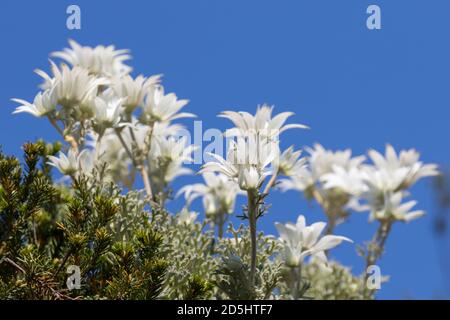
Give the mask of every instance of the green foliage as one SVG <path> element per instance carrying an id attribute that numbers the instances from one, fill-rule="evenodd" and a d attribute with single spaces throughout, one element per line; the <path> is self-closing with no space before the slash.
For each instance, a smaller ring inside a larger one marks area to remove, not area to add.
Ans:
<path id="1" fill-rule="evenodd" d="M 212 294 L 213 284 L 208 282 L 204 280 L 200 277 L 196 275 L 195 275 L 191 277 L 190 277 L 187 284 L 185 291 L 182 297 L 183 299 L 190 300 L 208 299 Z"/>
<path id="2" fill-rule="evenodd" d="M 165 291 L 165 297 L 170 299 L 195 298 L 206 297 L 212 294 L 212 288 L 210 285 L 215 279 L 214 271 L 218 268 L 218 259 L 215 255 L 215 240 L 212 231 L 205 229 L 207 225 L 205 222 L 201 223 L 192 222 L 187 211 L 174 216 L 170 215 L 166 210 L 162 210 L 156 214 L 154 223 L 158 226 L 160 232 L 164 235 L 164 239 L 162 249 L 164 256 L 170 263 L 167 273 L 167 287 Z"/>
<path id="3" fill-rule="evenodd" d="M 362 290 L 363 279 L 355 277 L 347 268 L 333 262 L 327 268 L 313 261 L 304 266 L 294 280 L 280 257 L 281 244 L 273 237 L 257 233 L 257 259 L 255 285 L 250 284 L 251 240 L 249 228 L 241 225 L 236 229 L 230 224 L 224 238 L 216 238 L 212 229 L 208 228 L 208 222 L 195 222 L 197 214 L 184 209 L 176 215 L 170 214 L 165 208 L 154 202 L 148 203 L 144 194 L 139 191 L 122 192 L 116 185 L 102 178 L 107 170 L 105 166 L 95 169 L 88 175 L 81 174 L 73 178 L 70 186 L 53 183 L 51 169 L 46 163 L 47 156 L 54 154 L 60 149 L 60 145 L 46 145 L 42 142 L 24 144 L 24 165 L 15 158 L 0 153 L 0 299 L 216 299 L 294 299 L 301 298 L 324 299 L 357 299 L 368 298 Z M 69 290 L 67 284 L 69 266 L 79 266 L 81 287 Z M 299 283 L 298 291 L 293 296 L 292 283 Z"/>
<path id="4" fill-rule="evenodd" d="M 25 162 L 23 168 L 17 159 L 0 154 L 0 276 L 1 298 L 22 298 L 26 299 L 59 298 L 64 297 L 64 290 L 57 290 L 58 284 L 52 273 L 55 267 L 53 259 L 60 251 L 61 243 L 61 233 L 54 227 L 49 226 L 58 219 L 56 208 L 61 204 L 61 198 L 58 192 L 52 185 L 47 167 L 42 161 L 48 154 L 52 154 L 58 150 L 56 146 L 46 145 L 42 142 L 27 143 L 23 146 Z M 38 168 L 40 163 L 42 169 Z"/>
<path id="5" fill-rule="evenodd" d="M 115 299 L 157 299 L 163 289 L 164 279 L 168 264 L 161 256 L 158 250 L 162 243 L 162 236 L 156 232 L 145 230 L 138 230 L 135 235 L 134 241 L 129 243 L 117 242 L 113 248 L 113 253 L 110 258 L 112 267 L 111 273 L 114 277 L 108 283 L 106 294 L 108 298 Z"/>
<path id="6" fill-rule="evenodd" d="M 366 295 L 363 290 L 365 281 L 363 276 L 358 277 L 353 275 L 350 269 L 332 261 L 326 267 L 320 264 L 314 262 L 306 265 L 303 271 L 304 276 L 310 284 L 311 286 L 306 295 L 312 299 L 339 300 L 350 300 L 373 299 L 373 293 Z"/>
<path id="7" fill-rule="evenodd" d="M 281 263 L 272 259 L 279 248 L 276 238 L 264 236 L 263 232 L 257 235 L 258 250 L 257 255 L 257 277 L 254 289 L 250 283 L 250 254 L 251 248 L 250 233 L 248 229 L 242 225 L 236 230 L 230 225 L 228 231 L 233 236 L 230 238 L 223 238 L 219 246 L 218 251 L 223 258 L 222 266 L 217 270 L 218 278 L 217 285 L 226 298 L 235 299 L 267 299 L 271 297 L 275 288 L 280 281 L 281 273 Z"/>
<path id="8" fill-rule="evenodd" d="M 41 143 L 34 144 L 28 143 L 23 146 L 25 163 L 23 170 L 17 158 L 12 157 L 8 157 L 0 153 L 0 259 L 7 257 L 12 258 L 17 256 L 24 243 L 33 243 L 38 246 L 40 240 L 44 241 L 47 239 L 39 239 L 37 233 L 37 218 L 41 218 L 38 213 L 49 205 L 55 197 L 55 191 L 49 179 L 44 172 L 38 169 L 39 162 L 45 151 L 44 145 Z"/>
<path id="9" fill-rule="evenodd" d="M 163 241 L 161 233 L 157 232 L 146 216 L 142 204 L 135 204 L 136 194 L 122 196 L 119 190 L 112 184 L 101 184 L 84 175 L 74 178 L 71 188 L 53 186 L 50 176 L 50 169 L 45 163 L 46 156 L 55 153 L 58 147 L 45 146 L 42 142 L 24 144 L 25 162 L 23 170 L 17 158 L 0 155 L 0 297 L 4 299 L 64 299 L 87 298 L 136 299 L 157 299 L 163 290 L 168 263 L 159 251 Z M 82 288 L 69 291 L 66 286 L 67 275 L 66 268 L 70 265 L 79 266 L 81 275 Z M 135 217 L 129 221 L 124 222 L 129 213 L 134 213 Z"/>

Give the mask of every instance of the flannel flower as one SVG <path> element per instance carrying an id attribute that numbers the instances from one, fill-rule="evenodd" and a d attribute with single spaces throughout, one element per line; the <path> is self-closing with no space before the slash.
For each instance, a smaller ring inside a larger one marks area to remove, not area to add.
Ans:
<path id="1" fill-rule="evenodd" d="M 99 45 L 94 48 L 87 46 L 82 46 L 73 40 L 69 40 L 69 44 L 72 48 L 66 48 L 62 51 L 53 52 L 51 56 L 59 58 L 66 61 L 66 62 L 74 67 L 77 66 L 81 67 L 89 71 L 89 73 L 104 77 L 111 77 L 124 76 L 131 72 L 132 68 L 123 63 L 131 58 L 127 49 L 116 50 L 114 46 L 105 46 Z"/>
<path id="2" fill-rule="evenodd" d="M 228 130 L 224 133 L 228 136 L 235 136 L 253 134 L 258 134 L 267 138 L 275 139 L 283 132 L 289 129 L 297 128 L 304 129 L 309 128 L 305 125 L 301 124 L 289 124 L 285 125 L 286 120 L 295 113 L 289 112 L 284 112 L 272 117 L 273 106 L 263 105 L 258 107 L 255 115 L 251 115 L 250 113 L 242 111 L 238 112 L 230 111 L 225 111 L 220 114 L 219 117 L 228 118 L 236 127 Z"/>
<path id="3" fill-rule="evenodd" d="M 36 117 L 41 117 L 46 115 L 52 112 L 56 109 L 57 103 L 56 95 L 54 90 L 47 90 L 38 93 L 35 97 L 33 103 L 30 103 L 24 100 L 20 99 L 13 99 L 11 100 L 20 104 L 21 104 L 12 114 L 23 113 L 27 113 L 31 114 Z"/>
<path id="4" fill-rule="evenodd" d="M 287 266 L 294 268 L 300 266 L 307 256 L 312 256 L 326 263 L 327 261 L 326 251 L 335 247 L 344 241 L 353 242 L 353 241 L 343 236 L 327 235 L 321 237 L 321 234 L 326 226 L 326 223 L 322 222 L 317 222 L 309 226 L 306 225 L 306 220 L 304 216 L 300 215 L 297 220 L 296 224 L 290 223 L 285 224 L 277 223 L 275 225 L 280 235 L 280 240 L 284 247 L 284 260 Z"/>
<path id="5" fill-rule="evenodd" d="M 209 154 L 217 161 L 205 163 L 200 172 L 219 172 L 236 181 L 242 190 L 256 190 L 262 185 L 266 177 L 273 172 L 267 168 L 279 154 L 277 144 L 262 138 L 256 135 L 250 135 L 245 138 L 239 136 L 236 141 L 232 140 L 228 151 L 226 159 L 217 154 Z"/>
<path id="6" fill-rule="evenodd" d="M 56 168 L 63 174 L 72 176 L 77 174 L 81 172 L 88 173 L 93 167 L 93 154 L 91 150 L 87 149 L 83 150 L 78 154 L 71 149 L 68 152 L 67 156 L 62 152 L 59 153 L 59 157 L 53 156 L 48 156 L 49 160 L 48 164 Z"/>
<path id="7" fill-rule="evenodd" d="M 205 184 L 201 183 L 184 186 L 178 193 L 178 195 L 183 194 L 188 203 L 190 203 L 201 196 L 203 199 L 203 205 L 206 215 L 210 216 L 214 216 L 222 213 L 229 214 L 233 213 L 237 195 L 241 194 L 240 188 L 236 183 L 223 174 L 219 173 L 205 172 L 202 175 Z"/>

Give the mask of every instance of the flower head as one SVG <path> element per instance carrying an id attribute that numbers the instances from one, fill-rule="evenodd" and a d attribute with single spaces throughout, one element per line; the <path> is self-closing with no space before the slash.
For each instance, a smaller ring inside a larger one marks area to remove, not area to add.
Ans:
<path id="1" fill-rule="evenodd" d="M 361 211 L 370 209 L 371 215 L 371 220 L 377 219 L 381 220 L 387 217 L 397 220 L 412 220 L 408 217 L 416 217 L 419 212 L 415 212 L 411 215 L 404 211 L 405 208 L 411 209 L 415 202 L 411 201 L 407 202 L 404 206 L 400 204 L 402 199 L 406 194 L 406 190 L 421 178 L 428 176 L 438 175 L 437 166 L 433 164 L 424 164 L 419 161 L 419 155 L 414 149 L 401 151 L 398 156 L 391 144 L 386 146 L 385 156 L 374 150 L 369 150 L 369 155 L 374 165 L 366 165 L 362 167 L 362 177 L 366 186 L 366 190 L 361 195 L 362 199 L 367 201 L 367 205 L 358 206 L 356 209 Z"/>
<path id="2" fill-rule="evenodd" d="M 375 171 L 380 172 L 378 179 L 387 178 L 391 178 L 390 184 L 392 185 L 392 189 L 397 184 L 396 188 L 407 189 L 420 179 L 429 176 L 434 176 L 438 174 L 437 166 L 434 164 L 427 164 L 425 165 L 419 161 L 419 154 L 415 149 L 406 150 L 402 150 L 398 156 L 391 144 L 387 144 L 385 154 L 384 156 L 375 150 L 370 150 L 369 155 L 374 164 Z"/>
<path id="3" fill-rule="evenodd" d="M 132 68 L 124 64 L 123 62 L 131 58 L 127 49 L 118 50 L 117 51 L 113 45 L 107 46 L 99 45 L 94 48 L 87 46 L 82 46 L 73 40 L 69 40 L 70 48 L 66 48 L 62 51 L 53 52 L 51 55 L 62 59 L 74 67 L 79 66 L 85 68 L 92 74 L 108 77 L 122 76 L 131 72 Z"/>
<path id="4" fill-rule="evenodd" d="M 338 167 L 347 172 L 351 172 L 354 178 L 356 171 L 361 165 L 365 158 L 364 156 L 353 157 L 350 149 L 334 151 L 325 149 L 321 144 L 315 144 L 313 148 L 308 148 L 306 149 L 309 154 L 307 161 L 307 167 L 303 166 L 298 168 L 297 172 L 289 176 L 289 179 L 282 180 L 280 185 L 283 190 L 296 189 L 294 190 L 304 191 L 312 187 L 322 189 L 322 183 L 325 181 L 324 176 L 334 172 L 334 168 Z"/>
<path id="5" fill-rule="evenodd" d="M 326 251 L 337 246 L 343 241 L 347 241 L 351 242 L 353 241 L 343 236 L 327 235 L 321 237 L 322 232 L 327 224 L 323 222 L 318 222 L 306 227 L 306 221 L 304 216 L 300 215 L 297 220 L 296 224 L 290 223 L 284 224 L 276 223 L 275 225 L 280 235 L 280 239 L 284 246 L 284 257 L 286 264 L 290 267 L 299 267 L 307 256 L 312 256 L 326 262 L 327 258 L 325 252 Z"/>
<path id="6" fill-rule="evenodd" d="M 272 118 L 273 107 L 267 105 L 263 105 L 258 107 L 255 115 L 251 115 L 250 113 L 242 111 L 238 112 L 230 111 L 224 111 L 218 116 L 231 120 L 236 127 L 226 131 L 226 135 L 231 136 L 237 136 L 242 134 L 246 135 L 250 133 L 257 133 L 268 138 L 276 138 L 283 132 L 289 129 L 296 128 L 307 129 L 307 126 L 300 124 L 292 124 L 284 125 L 287 119 L 295 113 L 289 112 L 285 112 L 278 114 Z"/>
<path id="7" fill-rule="evenodd" d="M 71 149 L 68 152 L 67 156 L 62 152 L 59 153 L 59 157 L 53 156 L 48 156 L 49 160 L 48 164 L 57 168 L 62 174 L 67 175 L 74 175 L 80 172 L 88 172 L 92 169 L 93 163 L 92 153 L 89 149 L 85 149 L 78 154 Z"/>
<path id="8" fill-rule="evenodd" d="M 202 167 L 201 172 L 220 172 L 228 177 L 236 180 L 242 190 L 254 190 L 260 187 L 263 183 L 265 178 L 272 173 L 266 168 L 279 154 L 278 144 L 262 138 L 257 135 L 250 135 L 246 137 L 238 137 L 236 141 L 232 140 L 227 155 L 227 159 L 215 154 L 209 154 L 215 158 L 216 162 L 208 162 Z"/>
<path id="9" fill-rule="evenodd" d="M 231 214 L 234 210 L 235 200 L 237 195 L 240 194 L 240 190 L 235 181 L 220 173 L 216 174 L 211 172 L 204 172 L 202 175 L 205 182 L 204 184 L 201 183 L 184 186 L 177 194 L 182 194 L 183 192 L 188 203 L 193 201 L 199 197 L 203 197 L 203 204 L 205 212 L 208 216 L 214 216 L 222 213 Z"/>
<path id="10" fill-rule="evenodd" d="M 294 150 L 292 145 L 282 153 L 277 164 L 278 169 L 280 174 L 287 176 L 294 176 L 303 172 L 306 168 L 306 158 L 300 158 L 301 154 L 301 150 L 295 151 Z"/>
<path id="11" fill-rule="evenodd" d="M 370 221 L 377 220 L 383 221 L 390 220 L 395 220 L 400 221 L 409 222 L 422 216 L 426 213 L 421 210 L 410 211 L 417 203 L 417 201 L 412 200 L 402 203 L 404 196 L 403 192 L 386 192 L 380 197 L 376 199 L 372 199 L 369 202 L 369 207 L 371 212 L 369 219 Z"/>
<path id="12" fill-rule="evenodd" d="M 178 139 L 174 137 L 161 136 L 153 138 L 152 141 L 151 151 L 148 155 L 150 174 L 153 178 L 152 182 L 154 182 L 156 190 L 162 191 L 165 186 L 176 178 L 182 175 L 191 174 L 193 171 L 183 166 L 185 164 L 193 161 L 191 155 L 197 148 L 196 146 L 187 144 L 187 139 L 184 137 Z"/>
<path id="13" fill-rule="evenodd" d="M 176 119 L 190 117 L 195 117 L 195 115 L 188 113 L 178 113 L 188 102 L 188 100 L 178 100 L 174 93 L 164 94 L 164 90 L 162 86 L 153 86 L 146 95 L 145 100 L 143 107 L 143 112 L 141 116 L 141 121 L 146 124 L 157 122 L 169 122 Z"/>
<path id="14" fill-rule="evenodd" d="M 88 70 L 78 66 L 71 68 L 64 64 L 62 64 L 60 69 L 59 67 L 51 61 L 51 66 L 53 77 L 50 77 L 48 74 L 41 70 L 36 70 L 36 73 L 44 79 L 44 83 L 40 86 L 45 90 L 51 90 L 55 95 L 56 101 L 63 106 L 71 106 L 75 105 L 86 104 L 97 95 L 98 88 L 99 86 L 108 84 L 110 82 L 105 78 L 100 78 L 93 75 L 89 74 Z"/>
<path id="15" fill-rule="evenodd" d="M 332 172 L 334 167 L 340 167 L 349 170 L 352 168 L 356 168 L 361 165 L 365 158 L 366 157 L 362 156 L 352 157 L 352 153 L 350 149 L 342 150 L 335 151 L 327 150 L 320 144 L 315 144 L 313 148 L 308 148 L 307 150 L 310 155 L 309 160 L 310 167 L 312 175 L 315 181 L 320 181 L 323 175 Z"/>
<path id="16" fill-rule="evenodd" d="M 96 132 L 102 135 L 107 128 L 118 127 L 121 119 L 120 114 L 121 116 L 122 105 L 123 99 L 115 96 L 110 89 L 108 89 L 98 96 L 92 101 L 91 106 L 94 115 L 93 117 L 94 123 L 93 127 Z"/>
<path id="17" fill-rule="evenodd" d="M 23 112 L 32 114 L 36 117 L 41 117 L 48 114 L 56 109 L 57 102 L 56 99 L 56 95 L 54 94 L 55 90 L 48 90 L 38 93 L 35 97 L 33 103 L 30 103 L 24 100 L 20 99 L 12 99 L 12 100 L 22 105 L 16 108 L 13 114 L 19 113 L 23 113 Z"/>
<path id="18" fill-rule="evenodd" d="M 153 76 L 148 78 L 146 78 L 140 75 L 134 79 L 129 75 L 127 75 L 120 78 L 115 78 L 112 84 L 112 87 L 116 94 L 124 99 L 124 105 L 126 113 L 130 113 L 134 111 L 137 107 L 143 104 L 144 98 L 148 91 L 154 86 L 159 83 L 160 79 L 160 75 Z"/>
<path id="19" fill-rule="evenodd" d="M 325 174 L 321 177 L 323 184 L 324 189 L 338 189 L 352 196 L 358 196 L 367 190 L 367 187 L 364 181 L 364 173 L 357 167 L 352 167 L 348 169 L 334 165 L 332 172 Z"/>

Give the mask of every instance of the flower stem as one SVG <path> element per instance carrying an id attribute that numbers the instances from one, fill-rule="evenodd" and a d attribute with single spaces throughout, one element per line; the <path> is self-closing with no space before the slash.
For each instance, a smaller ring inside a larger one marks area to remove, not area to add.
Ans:
<path id="1" fill-rule="evenodd" d="M 253 288 L 255 285 L 257 250 L 256 228 L 257 220 L 258 207 L 257 206 L 256 199 L 254 191 L 250 190 L 247 192 L 248 198 L 248 215 L 250 232 L 251 240 L 251 260 L 250 279 L 250 283 Z"/>
<path id="2" fill-rule="evenodd" d="M 336 225 L 336 217 L 332 214 L 330 214 L 326 213 L 328 219 L 327 224 L 327 226 L 325 232 L 326 235 L 332 235 L 334 231 L 334 229 Z"/>
<path id="3" fill-rule="evenodd" d="M 366 263 L 366 268 L 370 266 L 370 265 L 374 265 L 384 252 L 384 247 L 392 226 L 391 220 L 386 222 L 381 222 L 371 242 L 373 247 L 369 249 L 367 256 Z"/>
<path id="4" fill-rule="evenodd" d="M 151 201 L 152 199 L 153 201 L 153 195 L 151 186 L 150 181 L 148 176 L 147 171 L 144 165 L 140 165 L 138 169 L 143 179 L 144 185 L 147 195 Z"/>
<path id="5" fill-rule="evenodd" d="M 53 126 L 62 137 L 64 137 L 64 135 L 63 131 L 59 126 L 56 121 L 56 119 L 52 116 L 48 115 L 47 117 L 52 126 Z"/>
<path id="6" fill-rule="evenodd" d="M 76 152 L 78 152 L 78 144 L 76 140 L 73 136 L 69 135 L 65 135 L 64 132 L 59 126 L 56 120 L 53 116 L 48 115 L 47 117 L 52 126 L 53 126 L 62 137 L 64 140 L 70 144 L 72 149 Z"/>
<path id="7" fill-rule="evenodd" d="M 148 176 L 147 171 L 142 159 L 138 161 L 135 156 L 133 152 L 129 149 L 120 131 L 116 129 L 116 133 L 119 139 L 127 154 L 130 158 L 132 161 L 134 167 L 138 170 L 141 175 L 143 180 L 146 193 L 150 200 L 153 200 L 153 195 L 150 180 Z M 135 144 L 135 148 L 137 148 L 137 142 L 132 129 L 130 127 L 130 134 L 132 137 L 133 141 Z"/>
<path id="8" fill-rule="evenodd" d="M 301 265 L 298 267 L 294 268 L 290 268 L 291 272 L 291 277 L 292 281 L 291 286 L 291 295 L 294 300 L 298 300 L 299 297 L 298 297 L 300 289 L 301 281 Z"/>
<path id="9" fill-rule="evenodd" d="M 96 140 L 95 147 L 95 159 L 98 161 L 101 157 L 103 155 L 100 155 L 100 151 L 98 150 L 100 150 L 101 140 L 102 140 L 103 134 L 99 134 Z"/>
<path id="10" fill-rule="evenodd" d="M 275 183 L 278 176 L 278 170 L 275 172 L 274 172 L 264 189 L 263 194 L 267 194 L 273 186 Z"/>
<path id="11" fill-rule="evenodd" d="M 142 150 L 139 150 L 142 152 L 141 157 L 139 161 L 139 166 L 138 170 L 139 170 L 142 176 L 146 192 L 151 202 L 154 198 L 150 181 L 146 168 L 144 159 L 147 157 L 151 149 L 151 143 L 153 132 L 154 122 L 150 126 L 148 133 L 144 141 L 144 145 Z M 137 148 L 139 148 L 137 142 L 134 132 L 130 126 L 130 133 L 133 140 Z"/>
<path id="12" fill-rule="evenodd" d="M 389 221 L 381 221 L 379 226 L 373 238 L 369 244 L 367 251 L 366 261 L 366 265 L 364 281 L 364 287 L 363 292 L 364 296 L 369 298 L 374 292 L 374 290 L 368 288 L 367 283 L 370 275 L 367 272 L 369 266 L 375 265 L 377 261 L 381 257 L 384 252 L 384 247 L 392 227 L 392 221 L 388 220 Z"/>
<path id="13" fill-rule="evenodd" d="M 136 167 L 136 161 L 131 151 L 125 141 L 120 131 L 121 130 L 116 129 L 116 133 L 119 139 L 127 154 L 131 160 L 134 166 Z"/>
<path id="14" fill-rule="evenodd" d="M 218 220 L 217 222 L 218 232 L 218 236 L 220 239 L 223 238 L 225 219 L 225 215 L 226 213 L 219 212 Z"/>

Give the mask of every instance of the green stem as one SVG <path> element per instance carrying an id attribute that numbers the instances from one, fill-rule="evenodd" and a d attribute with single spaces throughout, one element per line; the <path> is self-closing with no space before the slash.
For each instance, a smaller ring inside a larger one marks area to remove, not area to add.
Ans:
<path id="1" fill-rule="evenodd" d="M 128 146 L 125 141 L 119 129 L 116 129 L 115 131 L 119 139 L 127 154 L 128 155 L 132 162 L 134 167 L 136 167 L 137 166 L 136 161 L 131 151 L 128 147 Z"/>
<path id="2" fill-rule="evenodd" d="M 147 169 L 144 163 L 143 159 L 136 160 L 136 158 L 133 153 L 128 147 L 119 130 L 115 130 L 118 137 L 126 152 L 132 161 L 133 165 L 136 169 L 141 175 L 144 183 L 144 187 L 146 191 L 146 193 L 150 200 L 153 200 L 153 194 L 149 177 L 147 171 Z M 138 149 L 137 141 L 134 134 L 133 130 L 130 127 L 130 134 L 135 145 L 134 151 Z"/>
<path id="3" fill-rule="evenodd" d="M 263 192 L 263 194 L 267 194 L 273 186 L 275 183 L 278 176 L 278 170 L 275 172 L 274 172 L 266 186 Z"/>
<path id="4" fill-rule="evenodd" d="M 335 226 L 336 226 L 336 216 L 332 213 L 327 212 L 326 215 L 328 219 L 327 224 L 327 226 L 325 232 L 326 235 L 330 235 L 333 234 Z"/>
<path id="5" fill-rule="evenodd" d="M 149 177 L 146 169 L 144 165 L 140 165 L 137 169 L 138 169 L 143 179 L 144 185 L 145 190 L 147 195 L 150 200 L 153 200 L 153 195 Z"/>
<path id="6" fill-rule="evenodd" d="M 256 202 L 256 198 L 253 190 L 249 190 L 247 193 L 248 197 L 248 215 L 250 232 L 251 240 L 251 260 L 250 279 L 250 283 L 253 288 L 255 285 L 257 250 L 256 227 L 257 221 L 257 216 L 258 210 Z"/>
<path id="7" fill-rule="evenodd" d="M 364 281 L 364 295 L 368 298 L 373 294 L 374 290 L 367 287 L 367 282 L 369 278 L 369 274 L 367 272 L 369 266 L 376 264 L 377 260 L 379 260 L 384 252 L 384 247 L 392 227 L 392 221 L 388 220 L 389 221 L 381 221 L 379 226 L 368 248 L 366 260 L 366 265 Z"/>
<path id="8" fill-rule="evenodd" d="M 223 238 L 224 229 L 225 219 L 226 221 L 225 217 L 226 213 L 222 212 L 219 212 L 218 220 L 217 222 L 218 232 L 218 236 L 219 238 Z"/>
<path id="9" fill-rule="evenodd" d="M 291 272 L 292 283 L 291 286 L 291 295 L 294 300 L 298 300 L 299 297 L 298 296 L 300 290 L 301 280 L 301 265 L 298 267 L 294 268 L 290 268 Z"/>
<path id="10" fill-rule="evenodd" d="M 370 266 L 370 265 L 374 265 L 384 252 L 384 247 L 391 229 L 392 225 L 392 221 L 388 221 L 384 222 L 380 222 L 380 225 L 376 232 L 376 233 L 372 241 L 373 249 L 369 250 L 366 261 L 366 268 Z"/>

